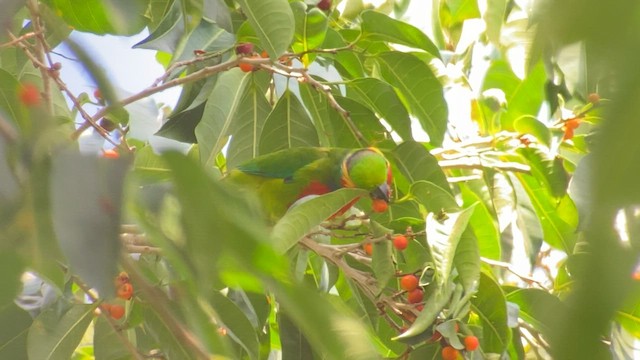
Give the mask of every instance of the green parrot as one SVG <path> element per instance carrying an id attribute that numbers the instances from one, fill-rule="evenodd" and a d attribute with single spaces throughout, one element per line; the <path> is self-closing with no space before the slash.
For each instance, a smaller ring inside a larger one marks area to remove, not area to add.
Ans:
<path id="1" fill-rule="evenodd" d="M 353 149 L 300 147 L 282 150 L 253 159 L 229 171 L 224 179 L 243 188 L 250 189 L 256 193 L 269 220 L 274 222 L 281 218 L 292 204 L 307 195 L 322 195 L 341 188 L 361 188 L 369 191 L 376 211 L 385 211 L 390 198 L 392 177 L 389 162 L 379 150 L 374 148 Z M 345 212 L 359 199 L 355 199 L 340 211 Z"/>

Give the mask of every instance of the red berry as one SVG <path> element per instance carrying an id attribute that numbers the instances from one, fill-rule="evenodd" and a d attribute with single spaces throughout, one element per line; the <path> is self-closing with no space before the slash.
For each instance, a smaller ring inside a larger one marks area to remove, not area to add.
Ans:
<path id="1" fill-rule="evenodd" d="M 59 62 L 55 62 L 57 63 L 53 63 L 51 68 L 54 70 L 60 70 L 62 68 L 62 64 Z"/>
<path id="2" fill-rule="evenodd" d="M 408 302 L 414 304 L 422 302 L 424 297 L 424 293 L 422 289 L 421 288 L 417 288 L 407 293 L 407 298 Z"/>
<path id="3" fill-rule="evenodd" d="M 415 275 L 409 274 L 411 275 L 406 275 L 401 278 L 400 283 L 400 288 L 408 292 L 415 290 L 418 286 L 419 284 L 419 280 Z"/>
<path id="4" fill-rule="evenodd" d="M 320 9 L 324 11 L 330 10 L 331 6 L 331 0 L 320 0 L 317 4 L 316 6 Z"/>
<path id="5" fill-rule="evenodd" d="M 373 211 L 379 213 L 384 212 L 386 211 L 388 207 L 388 203 L 385 201 L 381 199 L 373 199 L 372 202 L 372 207 Z"/>
<path id="6" fill-rule="evenodd" d="M 116 151 L 112 149 L 107 149 L 109 150 L 103 150 L 103 152 L 102 157 L 106 158 L 115 159 L 119 158 L 119 153 Z"/>
<path id="7" fill-rule="evenodd" d="M 101 93 L 100 89 L 95 89 L 94 93 L 93 94 L 96 99 L 100 101 L 103 100 L 103 97 Z"/>
<path id="8" fill-rule="evenodd" d="M 112 318 L 116 319 L 117 320 L 123 317 L 125 313 L 125 310 L 123 306 L 116 304 L 115 304 L 110 307 L 109 312 Z"/>
<path id="9" fill-rule="evenodd" d="M 464 338 L 465 349 L 468 351 L 473 351 L 477 349 L 479 345 L 479 341 L 477 337 L 475 336 L 468 336 Z"/>
<path id="10" fill-rule="evenodd" d="M 41 95 L 39 90 L 34 84 L 28 83 L 24 83 L 20 88 L 18 93 L 21 103 L 29 107 L 36 106 L 41 103 Z"/>
<path id="11" fill-rule="evenodd" d="M 249 55 L 253 53 L 253 49 L 254 45 L 251 43 L 241 43 L 236 46 L 236 54 L 241 55 Z"/>
<path id="12" fill-rule="evenodd" d="M 364 245 L 363 243 L 363 248 L 366 254 L 370 256 L 372 255 L 373 251 L 373 247 L 372 243 L 365 243 Z"/>
<path id="13" fill-rule="evenodd" d="M 455 360 L 458 358 L 459 352 L 454 348 L 450 346 L 447 346 L 443 348 L 441 353 L 443 360 Z"/>
<path id="14" fill-rule="evenodd" d="M 394 247 L 398 250 L 401 251 L 407 248 L 408 244 L 408 239 L 403 235 L 398 235 L 393 238 L 393 243 Z"/>
<path id="15" fill-rule="evenodd" d="M 130 300 L 132 298 L 133 294 L 133 288 L 132 284 L 128 283 L 125 283 L 120 286 L 117 290 L 117 296 L 122 299 L 126 300 Z"/>

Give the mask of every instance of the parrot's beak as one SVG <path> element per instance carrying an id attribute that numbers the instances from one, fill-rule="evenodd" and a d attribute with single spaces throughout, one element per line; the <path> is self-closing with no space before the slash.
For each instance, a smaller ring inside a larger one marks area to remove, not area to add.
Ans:
<path id="1" fill-rule="evenodd" d="M 379 199 L 383 200 L 388 203 L 390 200 L 389 195 L 390 193 L 390 189 L 388 184 L 387 183 L 383 183 L 383 184 L 374 189 L 370 194 L 373 199 Z"/>

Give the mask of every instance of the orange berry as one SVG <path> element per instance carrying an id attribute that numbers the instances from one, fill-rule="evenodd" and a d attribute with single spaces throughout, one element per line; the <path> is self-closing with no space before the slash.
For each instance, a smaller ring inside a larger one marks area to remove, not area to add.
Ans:
<path id="1" fill-rule="evenodd" d="M 420 304 L 416 306 L 416 310 L 418 311 L 422 311 L 424 309 L 424 305 L 422 304 Z"/>
<path id="2" fill-rule="evenodd" d="M 109 150 L 103 150 L 103 152 L 102 157 L 107 158 L 114 159 L 119 158 L 119 153 L 116 151 L 112 149 L 107 149 Z"/>
<path id="3" fill-rule="evenodd" d="M 103 100 L 104 100 L 102 95 L 100 89 L 95 89 L 95 90 L 93 94 L 96 99 L 100 101 Z"/>
<path id="4" fill-rule="evenodd" d="M 464 338 L 465 349 L 468 351 L 473 351 L 477 349 L 479 345 L 479 341 L 477 337 L 475 336 L 468 336 Z"/>
<path id="5" fill-rule="evenodd" d="M 238 65 L 240 69 L 244 72 L 250 72 L 254 70 L 254 66 L 251 64 L 242 62 Z"/>
<path id="6" fill-rule="evenodd" d="M 372 255 L 373 251 L 373 244 L 371 243 L 365 243 L 364 245 L 363 243 L 363 248 L 366 254 L 370 256 Z"/>
<path id="7" fill-rule="evenodd" d="M 588 102 L 589 102 L 595 105 L 596 103 L 597 105 L 600 101 L 600 97 L 599 94 L 595 93 L 590 93 L 587 98 Z"/>
<path id="8" fill-rule="evenodd" d="M 24 83 L 20 88 L 18 94 L 20 102 L 25 105 L 30 107 L 39 105 L 41 101 L 41 95 L 39 90 L 34 84 L 28 83 Z"/>
<path id="9" fill-rule="evenodd" d="M 400 288 L 408 292 L 415 290 L 418 286 L 419 284 L 419 280 L 415 275 L 411 274 L 410 275 L 406 275 L 401 278 L 400 283 Z"/>
<path id="10" fill-rule="evenodd" d="M 408 244 L 408 239 L 403 235 L 398 235 L 393 238 L 393 244 L 396 249 L 400 251 L 402 251 L 407 248 Z"/>
<path id="11" fill-rule="evenodd" d="M 442 349 L 441 353 L 443 360 L 454 360 L 458 359 L 459 351 L 454 348 L 450 346 L 447 346 Z"/>
<path id="12" fill-rule="evenodd" d="M 373 211 L 378 213 L 385 212 L 388 208 L 388 204 L 385 200 L 379 199 L 373 199 L 372 202 L 372 207 Z"/>
<path id="13" fill-rule="evenodd" d="M 132 298 L 133 294 L 133 288 L 132 284 L 128 283 L 125 283 L 120 286 L 117 290 L 117 296 L 122 299 L 126 300 L 130 300 Z"/>
<path id="14" fill-rule="evenodd" d="M 115 304 L 110 307 L 109 312 L 111 317 L 117 320 L 123 317 L 125 313 L 125 310 L 123 306 L 116 304 Z"/>
<path id="15" fill-rule="evenodd" d="M 407 293 L 407 298 L 408 302 L 414 304 L 422 302 L 424 297 L 424 293 L 422 289 L 421 288 L 417 288 Z"/>
<path id="16" fill-rule="evenodd" d="M 261 53 L 261 57 L 264 58 L 269 58 L 269 55 L 267 51 L 265 50 L 264 49 Z"/>

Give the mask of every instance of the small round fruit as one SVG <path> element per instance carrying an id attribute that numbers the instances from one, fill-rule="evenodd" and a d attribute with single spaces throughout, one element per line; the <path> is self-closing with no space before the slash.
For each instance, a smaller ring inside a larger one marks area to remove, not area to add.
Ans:
<path id="1" fill-rule="evenodd" d="M 253 53 L 253 49 L 254 45 L 251 43 L 242 43 L 237 45 L 235 50 L 237 55 L 249 55 Z"/>
<path id="2" fill-rule="evenodd" d="M 134 290 L 132 284 L 128 283 L 125 283 L 120 286 L 117 290 L 117 296 L 122 299 L 126 300 L 130 300 L 132 298 Z"/>
<path id="3" fill-rule="evenodd" d="M 104 118 L 100 120 L 99 124 L 105 131 L 110 132 L 116 129 L 117 126 L 116 123 L 106 118 Z"/>
<path id="4" fill-rule="evenodd" d="M 51 68 L 54 70 L 60 70 L 62 68 L 62 64 L 59 62 L 55 62 L 57 63 L 53 63 Z"/>
<path id="5" fill-rule="evenodd" d="M 110 307 L 109 312 L 111 317 L 117 320 L 123 317 L 125 313 L 125 310 L 123 306 L 116 304 L 115 304 Z"/>
<path id="6" fill-rule="evenodd" d="M 450 346 L 446 346 L 442 349 L 441 353 L 443 360 L 455 360 L 458 358 L 459 352 L 454 348 Z"/>
<path id="7" fill-rule="evenodd" d="M 588 102 L 589 102 L 595 105 L 596 103 L 597 105 L 600 101 L 600 97 L 599 94 L 595 93 L 590 93 L 587 98 Z"/>
<path id="8" fill-rule="evenodd" d="M 100 101 L 101 100 L 103 100 L 103 97 L 100 89 L 95 89 L 93 94 L 96 99 Z"/>
<path id="9" fill-rule="evenodd" d="M 372 208 L 374 212 L 380 213 L 385 212 L 388 208 L 388 203 L 385 201 L 381 199 L 373 199 L 372 204 Z"/>
<path id="10" fill-rule="evenodd" d="M 398 235 L 393 238 L 393 244 L 396 249 L 400 251 L 402 251 L 406 249 L 408 245 L 408 239 L 403 235 Z"/>
<path id="11" fill-rule="evenodd" d="M 331 6 L 331 0 L 320 0 L 316 6 L 320 9 L 324 11 L 330 10 Z"/>
<path id="12" fill-rule="evenodd" d="M 108 150 L 103 150 L 102 157 L 104 158 L 115 159 L 119 158 L 119 153 L 113 149 L 106 149 Z"/>
<path id="13" fill-rule="evenodd" d="M 35 85 L 28 83 L 21 85 L 18 93 L 20 102 L 25 105 L 31 107 L 39 105 L 41 101 L 41 95 L 39 89 Z"/>
<path id="14" fill-rule="evenodd" d="M 244 72 L 250 72 L 254 70 L 254 66 L 252 64 L 246 63 L 241 63 L 238 65 L 240 69 Z"/>
<path id="15" fill-rule="evenodd" d="M 411 274 L 403 276 L 400 280 L 400 288 L 408 292 L 415 290 L 418 286 L 419 284 L 419 280 L 415 275 Z"/>
<path id="16" fill-rule="evenodd" d="M 424 297 L 424 293 L 422 289 L 421 288 L 417 288 L 407 293 L 407 298 L 408 302 L 414 304 L 422 302 Z"/>
<path id="17" fill-rule="evenodd" d="M 269 58 L 269 55 L 267 51 L 265 50 L 263 50 L 260 55 L 263 58 Z"/>
<path id="18" fill-rule="evenodd" d="M 468 351 L 473 351 L 477 349 L 479 345 L 479 341 L 477 337 L 475 336 L 468 336 L 464 338 L 464 342 L 465 348 Z"/>
<path id="19" fill-rule="evenodd" d="M 371 243 L 365 243 L 364 245 L 363 243 L 363 248 L 366 254 L 370 256 L 372 256 L 373 250 L 373 244 Z"/>

